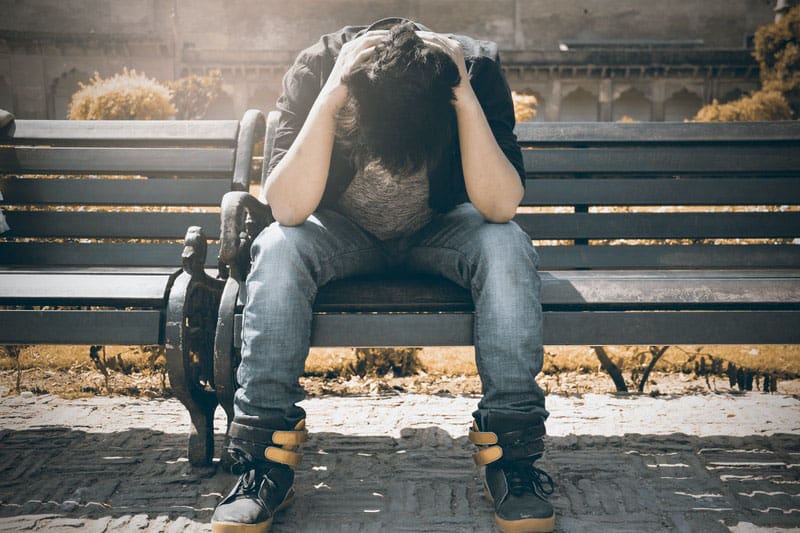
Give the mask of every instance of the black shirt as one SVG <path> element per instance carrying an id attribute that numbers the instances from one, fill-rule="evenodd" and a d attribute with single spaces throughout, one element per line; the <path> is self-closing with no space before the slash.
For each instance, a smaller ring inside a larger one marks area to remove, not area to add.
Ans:
<path id="1" fill-rule="evenodd" d="M 318 42 L 301 52 L 283 79 L 283 90 L 277 102 L 280 115 L 268 169 L 269 174 L 284 156 L 296 138 L 310 110 L 331 72 L 342 45 L 372 29 L 383 28 L 405 19 L 384 19 L 369 26 L 347 26 L 336 32 L 322 36 Z M 517 171 L 524 187 L 525 177 L 522 155 L 514 133 L 515 120 L 511 92 L 501 68 L 497 46 L 494 42 L 477 40 L 466 36 L 446 34 L 462 44 L 470 82 L 500 148 Z M 446 212 L 457 204 L 468 201 L 461 162 L 457 128 L 453 127 L 454 132 L 449 157 L 445 157 L 429 174 L 429 205 L 438 212 Z M 355 174 L 349 155 L 341 145 L 334 143 L 327 183 L 320 206 L 333 207 L 341 194 L 347 187 Z M 417 22 L 419 30 L 429 30 Z"/>

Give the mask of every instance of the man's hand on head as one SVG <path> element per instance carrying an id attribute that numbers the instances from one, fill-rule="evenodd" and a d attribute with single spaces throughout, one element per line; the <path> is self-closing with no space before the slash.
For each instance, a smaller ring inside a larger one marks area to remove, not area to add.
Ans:
<path id="1" fill-rule="evenodd" d="M 458 69 L 460 77 L 460 83 L 455 89 L 457 99 L 460 92 L 471 88 L 462 46 L 460 42 L 455 39 L 447 37 L 444 35 L 428 31 L 417 31 L 416 33 L 426 44 L 432 48 L 443 52 L 449 56 L 454 62 Z"/>
<path id="2" fill-rule="evenodd" d="M 347 87 L 342 81 L 345 77 L 355 69 L 371 59 L 375 51 L 377 45 L 381 43 L 390 32 L 387 30 L 374 30 L 365 33 L 355 39 L 344 44 L 341 49 L 330 74 L 319 96 L 329 99 L 335 109 L 339 109 L 346 103 L 348 94 Z"/>

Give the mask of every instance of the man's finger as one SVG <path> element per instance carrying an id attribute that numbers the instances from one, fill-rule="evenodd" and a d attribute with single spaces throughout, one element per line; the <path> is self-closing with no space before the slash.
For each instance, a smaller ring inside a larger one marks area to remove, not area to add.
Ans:
<path id="1" fill-rule="evenodd" d="M 377 46 L 370 46 L 370 47 L 360 51 L 356 56 L 353 62 L 353 66 L 357 66 L 371 57 L 375 50 Z"/>

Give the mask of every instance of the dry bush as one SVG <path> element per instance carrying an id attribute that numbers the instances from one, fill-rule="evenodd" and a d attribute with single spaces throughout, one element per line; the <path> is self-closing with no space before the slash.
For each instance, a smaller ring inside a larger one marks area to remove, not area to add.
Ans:
<path id="1" fill-rule="evenodd" d="M 72 120 L 154 120 L 174 118 L 176 110 L 172 103 L 169 89 L 158 82 L 132 70 L 125 69 L 123 73 L 104 79 L 95 73 L 94 78 L 87 84 L 80 84 L 80 89 L 72 96 L 67 117 Z"/>
<path id="2" fill-rule="evenodd" d="M 715 100 L 699 110 L 693 121 L 698 122 L 724 122 L 747 121 L 766 121 L 789 120 L 792 116 L 792 112 L 787 101 L 779 91 L 761 90 L 750 95 L 729 103 L 720 104 Z"/>
<path id="3" fill-rule="evenodd" d="M 756 32 L 754 41 L 755 47 L 754 56 L 759 64 L 761 81 L 765 90 L 781 92 L 788 100 L 796 116 L 800 115 L 800 5 L 792 9 L 778 21 L 761 27 Z"/>
<path id="4" fill-rule="evenodd" d="M 512 97 L 516 122 L 532 121 L 537 115 L 538 110 L 537 109 L 538 103 L 536 97 L 530 94 L 519 93 L 512 91 Z"/>
<path id="5" fill-rule="evenodd" d="M 206 76 L 194 75 L 183 77 L 167 83 L 172 93 L 172 102 L 177 110 L 176 118 L 184 120 L 195 120 L 205 118 L 210 105 L 223 94 L 221 73 L 217 70 L 212 70 Z"/>

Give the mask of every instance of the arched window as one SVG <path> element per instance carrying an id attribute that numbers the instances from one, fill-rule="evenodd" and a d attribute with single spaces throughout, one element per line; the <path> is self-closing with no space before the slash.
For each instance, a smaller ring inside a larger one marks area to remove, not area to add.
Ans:
<path id="1" fill-rule="evenodd" d="M 593 94 L 582 87 L 578 87 L 561 100 L 560 111 L 560 121 L 565 122 L 594 122 L 598 121 L 599 113 L 599 105 L 598 98 Z"/>
<path id="2" fill-rule="evenodd" d="M 680 122 L 686 119 L 691 119 L 703 105 L 702 98 L 698 95 L 684 88 L 676 92 L 668 99 L 664 102 L 664 121 L 676 121 Z"/>
<path id="3" fill-rule="evenodd" d="M 234 106 L 232 97 L 227 93 L 223 92 L 223 94 L 211 102 L 204 118 L 212 120 L 224 120 L 235 119 Z"/>
<path id="4" fill-rule="evenodd" d="M 14 113 L 13 92 L 12 94 L 11 88 L 5 77 L 0 76 L 0 109 L 2 109 Z"/>
<path id="5" fill-rule="evenodd" d="M 612 120 L 616 122 L 621 120 L 625 117 L 641 122 L 651 121 L 652 117 L 652 102 L 644 96 L 642 92 L 635 88 L 629 88 L 620 94 L 612 103 Z"/>
<path id="6" fill-rule="evenodd" d="M 54 119 L 67 119 L 68 107 L 73 94 L 79 89 L 79 83 L 87 83 L 90 79 L 90 75 L 74 68 L 56 79 L 51 86 L 49 113 L 49 118 Z"/>

